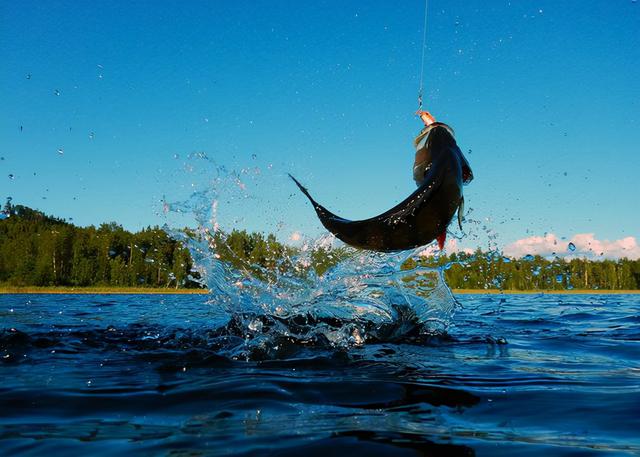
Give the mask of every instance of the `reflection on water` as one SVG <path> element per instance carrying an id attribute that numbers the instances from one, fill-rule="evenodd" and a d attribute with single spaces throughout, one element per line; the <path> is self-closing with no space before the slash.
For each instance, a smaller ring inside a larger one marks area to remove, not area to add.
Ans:
<path id="1" fill-rule="evenodd" d="M 354 341 L 340 345 L 325 335 L 355 324 L 335 317 L 299 315 L 286 317 L 245 315 L 230 319 L 205 296 L 28 296 L 14 295 L 1 298 L 0 369 L 0 448 L 3 454 L 51 452 L 105 454 L 123 453 L 193 455 L 317 455 L 340 452 L 364 455 L 516 455 L 550 452 L 554 455 L 631 455 L 640 452 L 638 412 L 640 372 L 640 299 L 636 296 L 462 296 L 456 318 L 447 333 L 430 333 L 419 329 L 398 332 L 393 326 L 359 345 Z M 262 322 L 261 336 L 249 334 L 245 322 Z M 364 319 L 356 324 L 369 336 Z"/>

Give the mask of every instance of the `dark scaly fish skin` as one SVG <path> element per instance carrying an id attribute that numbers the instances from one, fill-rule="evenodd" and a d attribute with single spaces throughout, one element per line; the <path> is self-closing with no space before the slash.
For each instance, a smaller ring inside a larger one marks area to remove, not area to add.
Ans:
<path id="1" fill-rule="evenodd" d="M 463 203 L 462 185 L 472 180 L 473 176 L 468 163 L 457 145 L 450 128 L 443 123 L 435 123 L 424 130 L 416 139 L 417 151 L 414 178 L 420 186 L 408 198 L 389 210 L 379 215 L 365 220 L 351 221 L 337 216 L 315 201 L 308 191 L 294 177 L 289 175 L 311 202 L 323 226 L 346 244 L 359 248 L 383 252 L 390 252 L 411 249 L 428 244 L 445 232 L 456 211 Z M 419 141 L 426 136 L 426 141 Z M 419 180 L 421 170 L 423 177 Z"/>

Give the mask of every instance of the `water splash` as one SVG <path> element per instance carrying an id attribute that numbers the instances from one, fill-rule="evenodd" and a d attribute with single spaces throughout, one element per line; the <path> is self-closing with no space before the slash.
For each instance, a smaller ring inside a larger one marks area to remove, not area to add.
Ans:
<path id="1" fill-rule="evenodd" d="M 235 327 L 234 334 L 244 334 L 247 347 L 253 350 L 276 350 L 282 338 L 306 344 L 327 344 L 333 347 L 359 346 L 371 341 L 401 340 L 408 337 L 445 332 L 451 322 L 457 303 L 444 280 L 444 268 L 423 267 L 419 261 L 421 249 L 410 252 L 387 254 L 356 250 L 343 245 L 330 235 L 300 240 L 295 246 L 285 245 L 277 255 L 261 263 L 248 260 L 234 251 L 232 227 L 219 216 L 232 204 L 239 202 L 247 213 L 271 204 L 254 192 L 252 182 L 280 178 L 286 183 L 286 174 L 277 175 L 270 166 L 267 172 L 256 167 L 237 172 L 220 165 L 203 153 L 194 153 L 187 158 L 183 170 L 190 183 L 191 193 L 182 201 L 170 202 L 162 199 L 162 211 L 168 218 L 189 216 L 198 226 L 187 230 L 165 229 L 188 248 L 194 262 L 194 272 L 190 278 L 208 286 L 211 295 L 210 304 Z M 263 237 L 260 242 L 276 244 L 275 237 Z M 329 268 L 316 268 L 318 255 Z M 208 176 L 205 182 L 197 182 L 196 175 Z M 283 234 L 285 222 L 276 224 Z"/>

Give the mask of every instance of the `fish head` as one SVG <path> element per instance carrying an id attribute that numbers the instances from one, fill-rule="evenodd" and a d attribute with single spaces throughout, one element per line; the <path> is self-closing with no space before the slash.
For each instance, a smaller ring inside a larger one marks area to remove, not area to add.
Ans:
<path id="1" fill-rule="evenodd" d="M 417 185 L 420 186 L 426 173 L 430 168 L 433 161 L 439 150 L 448 149 L 450 145 L 455 145 L 454 132 L 448 125 L 438 122 L 433 122 L 426 126 L 414 140 L 414 144 L 416 151 L 414 162 L 413 173 L 414 179 Z"/>
<path id="2" fill-rule="evenodd" d="M 416 146 L 418 148 L 423 147 L 425 151 L 420 153 L 421 157 L 423 156 L 433 160 L 439 151 L 454 151 L 460 165 L 462 177 L 462 183 L 466 185 L 472 181 L 474 176 L 469 163 L 458 146 L 455 138 L 455 134 L 452 128 L 443 123 L 435 122 L 427 127 L 419 136 L 420 140 Z"/>

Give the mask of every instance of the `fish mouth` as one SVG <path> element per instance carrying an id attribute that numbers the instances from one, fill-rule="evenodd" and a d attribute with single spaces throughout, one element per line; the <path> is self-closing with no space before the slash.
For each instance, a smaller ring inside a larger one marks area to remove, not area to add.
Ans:
<path id="1" fill-rule="evenodd" d="M 441 127 L 445 129 L 450 133 L 453 138 L 455 138 L 455 134 L 453 130 L 449 125 L 439 122 L 434 122 L 428 126 L 423 129 L 414 140 L 414 145 L 416 149 L 421 149 L 426 144 L 429 134 L 437 127 Z"/>

